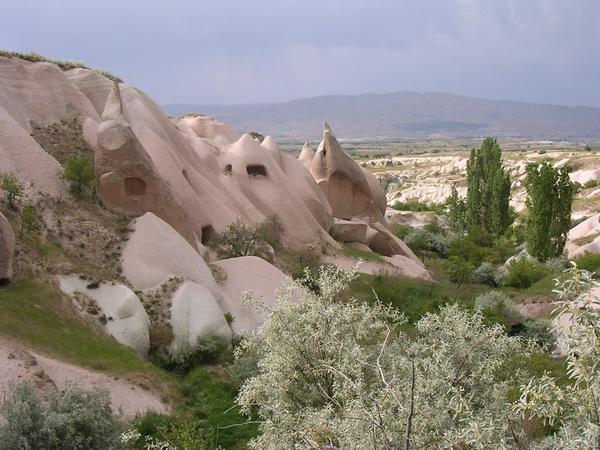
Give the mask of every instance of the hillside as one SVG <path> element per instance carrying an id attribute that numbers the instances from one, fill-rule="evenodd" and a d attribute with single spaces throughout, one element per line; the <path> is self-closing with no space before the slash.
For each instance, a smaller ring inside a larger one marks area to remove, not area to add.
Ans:
<path id="1" fill-rule="evenodd" d="M 484 137 L 482 136 L 563 140 L 600 140 L 600 108 L 524 103 L 513 101 L 490 100 L 440 93 L 397 92 L 384 94 L 334 95 L 300 99 L 285 102 L 232 105 L 209 105 L 175 104 L 162 107 L 168 114 L 176 115 L 193 112 L 209 115 L 227 123 L 241 131 L 255 131 L 281 138 L 314 138 L 319 136 L 321 121 L 326 120 L 335 124 L 337 133 L 346 138 L 375 138 L 379 139 L 445 137 Z"/>

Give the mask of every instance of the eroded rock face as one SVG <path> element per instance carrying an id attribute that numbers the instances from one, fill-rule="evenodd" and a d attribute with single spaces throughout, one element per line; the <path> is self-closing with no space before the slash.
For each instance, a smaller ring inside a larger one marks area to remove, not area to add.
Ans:
<path id="1" fill-rule="evenodd" d="M 224 317 L 223 313 L 216 298 L 208 289 L 194 282 L 186 281 L 177 289 L 172 299 L 171 312 L 171 323 L 174 339 L 171 349 L 175 352 L 192 347 L 196 344 L 198 338 L 210 336 L 217 337 L 227 343 L 231 342 L 232 332 Z"/>
<path id="2" fill-rule="evenodd" d="M 586 252 L 600 253 L 600 213 L 596 213 L 590 217 L 574 227 L 569 232 L 566 247 L 569 257 L 575 257 Z"/>
<path id="3" fill-rule="evenodd" d="M 2 213 L 0 213 L 0 283 L 8 281 L 13 277 L 13 261 L 15 246 L 15 237 L 11 225 Z"/>
<path id="4" fill-rule="evenodd" d="M 105 329 L 120 343 L 132 349 L 142 356 L 146 356 L 148 352 L 150 343 L 149 336 L 149 327 L 150 321 L 140 300 L 133 291 L 123 284 L 114 284 L 101 283 L 96 287 L 92 288 L 87 280 L 81 278 L 77 275 L 69 275 L 67 276 L 59 276 L 60 288 L 66 294 L 75 298 L 78 294 L 94 301 L 106 318 Z"/>
<path id="5" fill-rule="evenodd" d="M 366 217 L 371 221 L 383 221 L 386 204 L 385 194 L 374 176 L 362 168 L 343 151 L 328 124 L 324 122 L 323 139 L 310 165 L 310 172 L 315 179 L 325 195 L 332 209 L 333 216 L 342 219 L 349 219 L 357 217 Z"/>
<path id="6" fill-rule="evenodd" d="M 225 294 L 221 302 L 221 310 L 231 313 L 234 318 L 232 325 L 233 332 L 242 333 L 255 331 L 264 321 L 265 317 L 264 312 L 258 311 L 249 306 L 244 300 L 245 292 L 250 291 L 257 297 L 262 304 L 268 308 L 274 305 L 277 291 L 280 287 L 290 281 L 288 277 L 277 268 L 264 260 L 253 256 L 241 257 L 222 260 L 213 263 L 225 272 L 227 276 L 223 283 L 223 290 Z"/>

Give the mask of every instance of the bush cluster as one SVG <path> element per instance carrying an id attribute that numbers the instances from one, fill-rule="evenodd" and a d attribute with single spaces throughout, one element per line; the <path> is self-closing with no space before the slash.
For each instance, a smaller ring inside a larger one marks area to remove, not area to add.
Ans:
<path id="1" fill-rule="evenodd" d="M 86 390 L 76 386 L 71 386 L 63 392 L 50 392 L 47 402 L 43 402 L 37 397 L 31 384 L 24 382 L 11 386 L 9 393 L 0 408 L 0 412 L 6 420 L 0 428 L 0 449 L 36 449 L 55 450 L 96 449 L 101 450 L 121 448 L 119 444 L 119 436 L 124 426 L 119 417 L 112 414 L 109 392 L 98 389 Z"/>
<path id="2" fill-rule="evenodd" d="M 186 347 L 169 354 L 164 353 L 157 356 L 157 364 L 166 370 L 181 375 L 185 375 L 195 368 L 203 364 L 212 364 L 224 362 L 229 352 L 229 346 L 220 339 L 212 336 L 198 338 L 195 346 Z"/>
<path id="3" fill-rule="evenodd" d="M 504 280 L 504 285 L 506 286 L 524 289 L 529 287 L 549 274 L 549 270 L 543 265 L 525 258 L 520 258 L 513 262 L 509 267 Z"/>

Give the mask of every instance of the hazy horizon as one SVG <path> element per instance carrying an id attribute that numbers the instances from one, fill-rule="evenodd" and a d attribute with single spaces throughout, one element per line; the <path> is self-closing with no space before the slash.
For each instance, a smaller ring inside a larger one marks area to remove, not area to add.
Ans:
<path id="1" fill-rule="evenodd" d="M 177 0 L 158 5 L 139 0 L 91 2 L 30 0 L 5 4 L 0 19 L 0 46 L 10 50 L 39 53 L 52 57 L 81 60 L 88 64 L 115 72 L 127 82 L 145 91 L 160 104 L 230 104 L 276 102 L 326 95 L 349 95 L 408 91 L 421 92 L 441 92 L 480 98 L 575 106 L 600 106 L 600 29 L 596 26 L 600 13 L 600 3 L 595 0 L 532 0 L 525 2 L 513 0 L 423 0 L 418 2 L 385 0 L 367 2 L 355 0 L 319 2 L 314 0 L 278 2 L 273 0 L 204 2 Z"/>

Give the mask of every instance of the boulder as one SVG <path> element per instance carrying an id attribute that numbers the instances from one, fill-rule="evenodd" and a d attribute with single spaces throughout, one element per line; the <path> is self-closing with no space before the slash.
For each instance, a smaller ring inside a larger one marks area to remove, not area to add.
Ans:
<path id="1" fill-rule="evenodd" d="M 13 275 L 13 260 L 15 248 L 15 237 L 11 225 L 2 213 L 0 213 L 0 283 L 6 280 L 10 280 Z"/>
<path id="2" fill-rule="evenodd" d="M 225 271 L 226 277 L 223 283 L 224 296 L 220 302 L 222 311 L 231 313 L 234 318 L 232 328 L 234 332 L 240 334 L 254 331 L 260 327 L 264 321 L 265 316 L 264 311 L 260 311 L 249 305 L 244 300 L 245 292 L 251 292 L 259 299 L 262 306 L 268 308 L 275 304 L 277 290 L 290 280 L 287 276 L 277 268 L 261 258 L 249 256 L 217 261 L 213 263 Z"/>
<path id="3" fill-rule="evenodd" d="M 566 247 L 569 257 L 574 257 L 587 251 L 595 253 L 600 253 L 600 213 L 596 213 L 571 229 L 569 232 Z"/>
<path id="4" fill-rule="evenodd" d="M 365 243 L 366 241 L 367 224 L 362 222 L 345 220 L 336 218 L 330 232 L 336 241 L 343 242 L 358 242 Z"/>
<path id="5" fill-rule="evenodd" d="M 206 288 L 191 281 L 185 281 L 176 291 L 172 299 L 171 312 L 171 322 L 174 338 L 171 348 L 174 352 L 195 345 L 199 337 L 215 336 L 227 343 L 231 343 L 232 332 L 214 295 Z"/>
<path id="6" fill-rule="evenodd" d="M 368 228 L 366 237 L 368 246 L 375 252 L 385 256 L 401 255 L 413 260 L 418 265 L 424 266 L 420 260 L 404 242 L 398 238 L 381 223 L 373 223 Z"/>
<path id="7" fill-rule="evenodd" d="M 115 338 L 119 343 L 132 349 L 142 356 L 146 356 L 148 352 L 150 343 L 149 336 L 149 319 L 141 302 L 134 292 L 125 285 L 112 283 L 100 283 L 97 287 L 91 288 L 88 281 L 79 277 L 78 275 L 58 276 L 60 289 L 66 294 L 74 298 L 78 293 L 95 302 L 105 316 L 107 320 L 104 326 L 107 332 Z"/>
<path id="8" fill-rule="evenodd" d="M 411 258 L 401 255 L 395 255 L 391 257 L 383 257 L 383 259 L 395 267 L 401 275 L 428 281 L 433 281 L 431 274 L 423 265 L 416 262 Z"/>
<path id="9" fill-rule="evenodd" d="M 174 275 L 193 281 L 203 286 L 218 297 L 220 292 L 209 267 L 199 254 L 177 231 L 164 221 L 152 213 L 146 213 L 134 221 L 134 230 L 126 244 L 123 250 L 122 258 L 123 274 L 136 290 L 141 290 L 156 287 L 164 281 Z"/>

